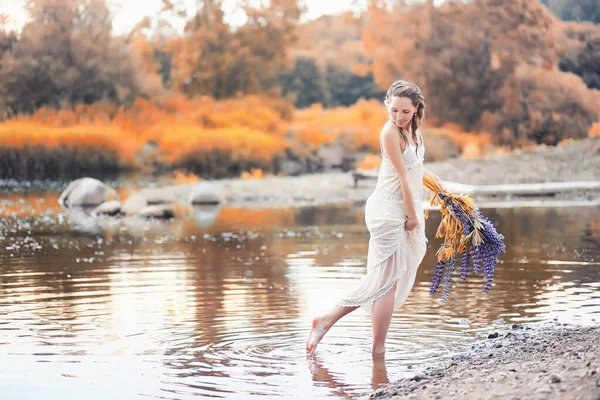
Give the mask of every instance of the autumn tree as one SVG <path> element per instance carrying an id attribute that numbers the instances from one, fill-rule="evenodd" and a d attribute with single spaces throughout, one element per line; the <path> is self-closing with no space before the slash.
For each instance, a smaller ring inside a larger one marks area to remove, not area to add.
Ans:
<path id="1" fill-rule="evenodd" d="M 174 40 L 172 44 L 175 85 L 189 96 L 202 95 L 209 95 L 218 99 L 233 96 L 239 93 L 249 94 L 262 92 L 273 86 L 275 69 L 286 61 L 286 50 L 295 38 L 294 29 L 301 12 L 294 0 L 274 0 L 265 5 L 261 3 L 257 5 L 252 2 L 240 2 L 241 9 L 246 13 L 246 23 L 234 30 L 226 23 L 221 0 L 208 0 L 198 4 L 197 12 L 186 24 L 184 36 Z"/>
<path id="2" fill-rule="evenodd" d="M 550 87 L 537 80 L 537 76 L 550 76 L 540 71 L 555 71 L 559 58 L 562 33 L 555 17 L 540 2 L 520 0 L 474 0 L 469 2 L 447 1 L 436 7 L 432 1 L 409 5 L 398 3 L 390 12 L 383 4 L 373 1 L 369 10 L 369 23 L 364 35 L 365 46 L 374 59 L 372 67 L 376 82 L 384 89 L 394 80 L 401 78 L 416 81 L 425 92 L 430 118 L 438 123 L 455 122 L 467 130 L 489 130 L 496 133 L 498 142 L 514 143 L 522 138 L 537 138 L 543 130 L 524 135 L 522 126 L 533 126 L 521 123 L 526 114 L 512 110 L 526 98 L 527 110 L 534 111 L 535 105 L 529 99 L 528 85 L 534 85 L 539 91 L 555 89 L 576 82 L 565 77 L 553 76 L 556 84 Z M 547 119 L 552 114 L 547 111 L 554 107 L 553 118 L 562 113 L 558 101 L 545 103 L 539 115 Z M 589 99 L 577 85 L 576 95 L 568 97 L 583 110 L 588 109 L 581 103 Z M 582 111 L 581 123 L 569 125 L 582 130 L 577 135 L 588 130 L 583 127 L 592 118 L 588 111 Z M 548 131 L 548 139 L 535 139 L 541 142 L 555 142 L 560 135 Z"/>
<path id="3" fill-rule="evenodd" d="M 299 25 L 296 30 L 298 39 L 288 52 L 294 61 L 293 67 L 286 69 L 278 75 L 284 94 L 294 93 L 296 101 L 296 106 L 301 108 L 317 101 L 326 107 L 349 106 L 355 103 L 360 99 L 383 98 L 382 90 L 375 85 L 372 74 L 368 72 L 364 74 L 355 72 L 355 66 L 370 63 L 371 59 L 366 53 L 361 38 L 361 34 L 366 18 L 348 12 L 340 15 L 326 15 Z"/>
<path id="4" fill-rule="evenodd" d="M 574 75 L 558 71 L 521 65 L 507 80 L 501 91 L 503 102 L 502 108 L 498 112 L 484 116 L 487 126 L 492 128 L 501 135 L 501 142 L 517 145 L 521 145 L 533 142 L 554 145 L 562 140 L 570 138 L 576 139 L 586 137 L 589 127 L 598 120 L 599 115 L 597 106 L 600 102 L 600 91 L 589 90 L 580 78 Z"/>
<path id="5" fill-rule="evenodd" d="M 561 56 L 559 65 L 561 70 L 574 73 L 582 78 L 586 85 L 590 88 L 600 90 L 600 27 L 589 23 L 563 23 L 563 31 L 565 34 L 564 52 Z"/>
<path id="6" fill-rule="evenodd" d="M 23 28 L 18 42 L 3 56 L 0 74 L 0 95 L 6 107 L 15 113 L 30 113 L 45 105 L 57 107 L 82 103 L 88 104 L 104 99 L 120 104 L 125 104 L 146 93 L 146 88 L 123 40 L 112 36 L 112 19 L 104 0 L 26 0 L 25 5 L 31 19 Z"/>

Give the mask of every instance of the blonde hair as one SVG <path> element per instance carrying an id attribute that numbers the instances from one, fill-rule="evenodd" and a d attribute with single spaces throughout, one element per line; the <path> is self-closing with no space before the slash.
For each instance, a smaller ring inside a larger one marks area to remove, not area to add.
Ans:
<path id="1" fill-rule="evenodd" d="M 410 129 L 411 127 L 412 138 L 418 149 L 419 143 L 417 135 L 417 131 L 421 124 L 425 116 L 425 101 L 420 89 L 417 85 L 411 82 L 402 80 L 397 80 L 389 87 L 386 93 L 386 97 L 384 103 L 388 107 L 391 103 L 392 97 L 405 97 L 411 100 L 412 105 L 417 108 L 417 109 L 411 120 Z M 402 129 L 398 128 L 402 139 L 408 145 L 408 140 Z"/>

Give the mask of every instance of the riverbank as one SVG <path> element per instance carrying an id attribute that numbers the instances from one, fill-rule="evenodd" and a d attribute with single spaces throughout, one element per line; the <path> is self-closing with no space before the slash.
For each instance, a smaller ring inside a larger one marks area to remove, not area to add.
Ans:
<path id="1" fill-rule="evenodd" d="M 600 138 L 591 138 L 583 140 L 570 141 L 558 146 L 540 146 L 526 150 L 517 150 L 506 154 L 470 159 L 451 159 L 441 162 L 426 163 L 424 167 L 449 183 L 447 188 L 452 191 L 461 191 L 464 185 L 476 185 L 525 184 L 555 182 L 600 182 Z M 353 173 L 328 172 L 294 177 L 269 177 L 254 180 L 230 179 L 212 181 L 218 193 L 225 202 L 239 203 L 248 202 L 305 203 L 324 203 L 348 201 L 364 202 L 375 187 L 376 179 L 361 179 L 355 187 Z M 562 199 L 577 200 L 592 200 L 598 197 L 598 190 L 568 190 L 555 195 Z M 487 193 L 483 195 L 472 194 L 475 199 L 491 198 L 493 194 Z M 376 171 L 365 171 L 366 175 L 376 176 Z M 510 199 L 519 196 L 518 191 L 509 195 Z"/>
<path id="2" fill-rule="evenodd" d="M 584 327 L 556 323 L 540 325 L 513 325 L 492 333 L 488 337 L 472 345 L 471 349 L 430 366 L 424 366 L 411 377 L 391 384 L 372 393 L 369 399 L 530 399 L 558 399 L 562 400 L 579 399 L 597 400 L 600 396 L 600 326 Z"/>

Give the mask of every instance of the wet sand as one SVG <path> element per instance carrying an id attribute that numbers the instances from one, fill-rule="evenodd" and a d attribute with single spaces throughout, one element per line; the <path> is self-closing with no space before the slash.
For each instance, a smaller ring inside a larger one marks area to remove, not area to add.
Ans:
<path id="1" fill-rule="evenodd" d="M 473 344 L 469 350 L 448 357 L 444 362 L 423 366 L 411 377 L 391 384 L 372 393 L 369 399 L 554 399 L 567 400 L 584 399 L 595 400 L 600 399 L 600 325 L 586 327 L 553 323 L 533 325 L 509 325 L 491 333 L 487 337 Z"/>

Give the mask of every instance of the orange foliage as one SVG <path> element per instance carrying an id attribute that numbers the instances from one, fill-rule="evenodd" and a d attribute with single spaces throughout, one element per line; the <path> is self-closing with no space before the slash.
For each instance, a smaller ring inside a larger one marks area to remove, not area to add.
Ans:
<path id="1" fill-rule="evenodd" d="M 293 107 L 278 99 L 269 99 L 256 96 L 219 101 L 206 97 L 190 100 L 180 95 L 175 95 L 158 104 L 138 98 L 129 109 L 102 103 L 78 106 L 74 109 L 56 110 L 42 107 L 32 116 L 20 116 L 0 124 L 0 141 L 8 146 L 21 147 L 25 145 L 64 146 L 85 146 L 114 150 L 126 161 L 133 162 L 142 145 L 151 140 L 158 142 L 163 161 L 176 162 L 195 152 L 209 152 L 215 150 L 230 152 L 234 160 L 244 158 L 268 160 L 285 148 L 284 135 Z"/>
<path id="2" fill-rule="evenodd" d="M 308 109 L 297 111 L 293 122 L 290 126 L 290 131 L 294 137 L 315 149 L 325 143 L 330 143 L 341 139 L 354 150 L 365 148 L 374 152 L 379 150 L 379 135 L 383 122 L 387 119 L 386 109 L 381 103 L 375 100 L 366 101 L 362 100 L 350 107 L 339 107 L 325 110 L 320 106 L 314 106 Z"/>
<path id="3" fill-rule="evenodd" d="M 431 128 L 427 130 L 438 136 L 448 136 L 454 143 L 458 144 L 461 150 L 461 156 L 465 158 L 474 158 L 489 154 L 493 146 L 491 134 L 485 133 L 479 133 L 465 132 L 459 125 L 448 123 L 439 128 Z"/>
<path id="4" fill-rule="evenodd" d="M 245 171 L 241 174 L 241 178 L 245 180 L 252 179 L 261 179 L 264 177 L 264 173 L 262 169 L 258 168 L 252 168 L 250 172 Z"/>
<path id="5" fill-rule="evenodd" d="M 321 68 L 333 65 L 350 70 L 356 64 L 366 63 L 371 60 L 367 55 L 362 42 L 361 36 L 365 20 L 364 16 L 355 16 L 350 11 L 340 15 L 324 15 L 314 20 L 305 22 L 297 27 L 297 34 L 300 40 L 289 50 L 292 58 L 304 57 L 313 58 Z"/>
<path id="6" fill-rule="evenodd" d="M 600 121 L 595 123 L 594 123 L 588 132 L 588 136 L 591 137 L 600 137 Z"/>
<path id="7" fill-rule="evenodd" d="M 374 169 L 378 169 L 380 166 L 381 162 L 381 158 L 379 155 L 371 154 L 366 154 L 366 155 L 362 160 L 357 163 L 357 169 L 367 170 Z"/>
<path id="8" fill-rule="evenodd" d="M 96 148 L 100 151 L 111 150 L 115 151 L 122 156 L 124 161 L 133 161 L 133 155 L 141 145 L 140 141 L 124 139 L 128 134 L 118 126 L 110 125 L 74 124 L 70 126 L 60 126 L 64 119 L 56 125 L 49 124 L 29 118 L 20 117 L 0 124 L 0 141 L 6 146 L 20 148 L 26 146 L 42 145 L 48 147 L 85 147 Z M 62 117 L 71 117 L 65 113 Z"/>
<path id="9" fill-rule="evenodd" d="M 178 170 L 177 172 L 176 170 L 174 175 L 175 181 L 175 185 L 181 185 L 193 183 L 200 181 L 200 178 L 196 175 L 192 173 L 187 173 L 187 174 Z"/>

